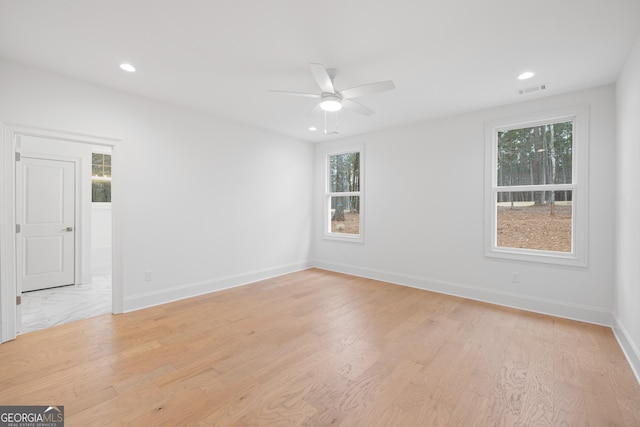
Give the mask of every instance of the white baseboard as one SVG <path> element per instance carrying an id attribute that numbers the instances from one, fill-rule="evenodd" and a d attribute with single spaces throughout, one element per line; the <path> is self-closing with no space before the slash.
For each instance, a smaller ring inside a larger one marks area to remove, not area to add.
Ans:
<path id="1" fill-rule="evenodd" d="M 124 312 L 133 311 L 195 296 L 243 285 L 313 267 L 391 283 L 485 302 L 544 314 L 611 327 L 615 326 L 612 312 L 603 309 L 502 291 L 490 290 L 474 286 L 380 270 L 318 260 L 315 262 L 307 261 L 199 282 L 181 285 L 156 291 L 126 297 L 124 301 Z"/>
<path id="2" fill-rule="evenodd" d="M 635 343 L 634 343 L 626 329 L 617 316 L 615 316 L 615 321 L 612 328 L 615 336 L 627 359 L 639 383 L 640 383 L 640 351 Z"/>
<path id="3" fill-rule="evenodd" d="M 611 312 L 600 308 L 580 305 L 508 292 L 484 289 L 475 286 L 385 271 L 317 260 L 314 264 L 318 268 L 387 282 L 470 299 L 524 310 L 544 314 L 611 327 L 613 323 L 613 317 Z"/>
<path id="4" fill-rule="evenodd" d="M 311 261 L 303 261 L 302 262 L 269 268 L 241 274 L 228 276 L 205 281 L 181 285 L 156 291 L 139 294 L 124 298 L 124 312 L 128 312 L 163 304 L 196 296 L 239 286 L 274 277 L 307 269 L 312 267 Z"/>

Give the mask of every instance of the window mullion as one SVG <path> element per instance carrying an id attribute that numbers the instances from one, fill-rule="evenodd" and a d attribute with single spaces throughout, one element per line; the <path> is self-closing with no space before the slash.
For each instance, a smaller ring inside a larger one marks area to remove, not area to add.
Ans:
<path id="1" fill-rule="evenodd" d="M 513 186 L 494 186 L 494 190 L 498 192 L 518 192 L 541 191 L 570 191 L 576 189 L 576 184 L 545 184 L 543 185 L 535 185 Z"/>
<path id="2" fill-rule="evenodd" d="M 330 197 L 347 196 L 360 196 L 361 193 L 358 191 L 356 192 L 330 192 L 326 194 Z"/>

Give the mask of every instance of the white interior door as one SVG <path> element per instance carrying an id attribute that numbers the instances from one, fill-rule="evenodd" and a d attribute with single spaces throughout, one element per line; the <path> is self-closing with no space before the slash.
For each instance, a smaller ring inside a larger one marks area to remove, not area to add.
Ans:
<path id="1" fill-rule="evenodd" d="M 17 256 L 18 296 L 22 292 L 73 284 L 75 279 L 75 162 L 38 158 L 23 157 L 17 164 L 16 185 L 17 210 L 16 214 L 20 231 L 17 235 Z"/>

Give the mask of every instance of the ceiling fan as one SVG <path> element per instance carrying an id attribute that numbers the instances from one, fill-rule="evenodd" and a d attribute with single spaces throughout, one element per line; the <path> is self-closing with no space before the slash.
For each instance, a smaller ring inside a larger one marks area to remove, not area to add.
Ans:
<path id="1" fill-rule="evenodd" d="M 320 101 L 316 107 L 321 109 L 326 112 L 332 112 L 339 111 L 342 107 L 367 116 L 374 114 L 373 110 L 353 100 L 360 97 L 394 89 L 395 85 L 391 80 L 367 84 L 339 91 L 335 89 L 333 82 L 336 74 L 336 69 L 327 69 L 321 64 L 311 63 L 310 68 L 314 78 L 321 90 L 321 94 L 315 94 L 273 90 L 269 90 L 269 92 L 320 99 Z"/>

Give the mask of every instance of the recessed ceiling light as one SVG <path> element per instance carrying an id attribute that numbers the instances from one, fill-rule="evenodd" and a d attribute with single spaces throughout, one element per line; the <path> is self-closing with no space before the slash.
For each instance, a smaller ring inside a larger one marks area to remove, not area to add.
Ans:
<path id="1" fill-rule="evenodd" d="M 536 74 L 532 72 L 522 72 L 518 77 L 519 80 L 525 80 L 530 78 L 534 76 Z"/>
<path id="2" fill-rule="evenodd" d="M 135 67 L 130 64 L 126 63 L 124 63 L 120 65 L 120 68 L 125 71 L 130 72 L 134 72 L 136 71 Z"/>
<path id="3" fill-rule="evenodd" d="M 311 130 L 312 132 L 317 130 L 318 129 L 314 126 L 311 126 L 308 128 L 310 132 Z"/>

